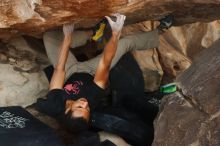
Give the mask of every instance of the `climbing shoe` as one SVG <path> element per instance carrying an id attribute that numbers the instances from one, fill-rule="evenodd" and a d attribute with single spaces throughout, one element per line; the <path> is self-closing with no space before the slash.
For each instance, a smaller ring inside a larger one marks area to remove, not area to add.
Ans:
<path id="1" fill-rule="evenodd" d="M 160 20 L 158 21 L 160 21 L 160 25 L 158 27 L 159 30 L 164 31 L 170 28 L 173 24 L 174 16 L 172 15 L 168 15 L 166 16 Z"/>
<path id="2" fill-rule="evenodd" d="M 177 87 L 175 83 L 169 83 L 171 84 L 167 84 L 160 87 L 160 92 L 166 94 L 173 93 L 177 91 Z"/>
<path id="3" fill-rule="evenodd" d="M 96 41 L 101 42 L 103 38 L 105 29 L 107 25 L 107 19 L 104 19 L 100 21 L 93 29 L 93 33 L 92 40 Z"/>

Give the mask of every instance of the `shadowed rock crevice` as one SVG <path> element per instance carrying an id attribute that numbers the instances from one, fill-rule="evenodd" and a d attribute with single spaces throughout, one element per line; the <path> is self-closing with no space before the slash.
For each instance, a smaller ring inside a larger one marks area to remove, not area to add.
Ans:
<path id="1" fill-rule="evenodd" d="M 209 114 L 205 112 L 202 108 L 202 107 L 199 103 L 199 102 L 194 99 L 193 98 L 193 97 L 188 96 L 183 93 L 180 87 L 178 87 L 179 89 L 178 88 L 179 92 L 179 95 L 180 93 L 182 97 L 188 102 L 189 102 L 190 105 L 194 108 L 207 115 L 208 117 Z"/>

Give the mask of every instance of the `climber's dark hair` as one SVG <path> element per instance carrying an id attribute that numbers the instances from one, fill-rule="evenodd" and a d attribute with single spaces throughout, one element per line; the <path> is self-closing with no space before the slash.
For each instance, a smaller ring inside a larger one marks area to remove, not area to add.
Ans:
<path id="1" fill-rule="evenodd" d="M 75 134 L 78 134 L 82 132 L 87 130 L 88 128 L 88 124 L 86 120 L 84 118 L 80 117 L 72 117 L 72 113 L 70 110 L 67 114 L 63 113 L 63 114 L 60 118 L 60 122 L 63 127 L 68 131 Z"/>

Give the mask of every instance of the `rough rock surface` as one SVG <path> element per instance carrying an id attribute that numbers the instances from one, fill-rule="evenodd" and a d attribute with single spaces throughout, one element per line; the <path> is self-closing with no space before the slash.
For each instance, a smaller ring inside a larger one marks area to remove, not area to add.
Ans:
<path id="1" fill-rule="evenodd" d="M 145 90 L 146 92 L 150 92 L 158 90 L 160 86 L 163 75 L 163 71 L 159 61 L 158 54 L 156 49 L 150 49 L 148 50 L 134 51 L 133 54 L 139 65 L 141 70 L 142 70 L 143 78 L 144 76 Z"/>
<path id="2" fill-rule="evenodd" d="M 119 12 L 123 13 L 127 15 L 127 23 L 131 23 L 140 22 L 146 20 L 157 20 L 161 18 L 161 17 L 170 13 L 174 14 L 176 18 L 176 24 L 183 24 L 201 21 L 210 21 L 220 19 L 220 0 L 183 0 L 179 1 L 171 0 L 106 0 L 1 0 L 0 5 L 0 18 L 1 38 L 4 37 L 9 36 L 9 32 L 13 35 L 17 33 L 23 33 L 31 35 L 35 35 L 44 32 L 48 29 L 53 28 L 59 26 L 64 23 L 75 21 L 79 27 L 91 27 L 100 20 L 104 16 L 114 12 Z"/>
<path id="3" fill-rule="evenodd" d="M 202 50 L 206 49 L 212 45 L 219 37 L 220 39 L 220 21 L 218 20 L 219 21 L 215 21 L 208 23 L 199 23 L 187 24 L 180 27 L 173 27 L 169 29 L 170 30 L 165 33 L 164 33 L 160 39 L 160 45 L 159 50 L 160 62 L 165 73 L 170 76 L 175 77 L 177 76 L 189 67 L 194 60 L 195 56 L 201 52 Z"/>
<path id="4" fill-rule="evenodd" d="M 204 49 L 210 47 L 219 37 L 220 39 L 220 20 L 219 20 L 208 23 L 201 23 L 199 22 L 191 24 L 187 24 L 180 27 L 171 27 L 168 32 L 163 35 L 163 39 L 165 39 L 167 43 L 177 50 L 178 51 L 188 57 L 189 59 L 194 60 L 194 57 L 200 52 Z"/>
<path id="5" fill-rule="evenodd" d="M 45 55 L 41 53 L 35 51 L 31 49 L 23 38 L 19 37 L 14 39 L 7 45 L 0 43 L 0 70 L 1 68 L 0 75 L 0 106 L 8 106 L 15 105 L 26 106 L 36 102 L 36 98 L 45 95 L 48 89 L 48 82 L 43 72 L 41 71 L 43 66 L 47 65 L 48 63 L 46 59 L 44 59 Z"/>
<path id="6" fill-rule="evenodd" d="M 159 56 L 160 63 L 163 69 L 167 76 L 173 77 L 174 78 L 181 73 L 187 69 L 191 64 L 191 60 L 187 58 L 187 56 L 181 53 L 170 44 L 163 38 L 165 37 L 161 37 L 160 40 L 160 45 L 158 49 L 157 49 Z"/>
<path id="7" fill-rule="evenodd" d="M 152 146 L 165 146 L 163 145 L 171 146 L 175 145 L 184 146 L 220 146 L 220 128 L 219 124 L 220 120 L 220 89 L 219 91 L 220 83 L 220 39 L 214 45 L 198 54 L 190 68 L 177 78 L 177 83 L 180 90 L 174 94 L 172 94 L 163 99 L 159 114 L 154 124 L 155 128 L 155 138 Z"/>

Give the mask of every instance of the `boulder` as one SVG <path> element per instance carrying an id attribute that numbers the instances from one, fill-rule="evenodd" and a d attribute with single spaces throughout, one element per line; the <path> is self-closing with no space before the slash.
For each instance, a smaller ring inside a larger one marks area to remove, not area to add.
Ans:
<path id="1" fill-rule="evenodd" d="M 169 95 L 162 99 L 162 104 L 160 108 L 160 111 L 154 123 L 155 129 L 155 138 L 152 146 L 165 146 L 163 145 L 171 146 L 175 145 L 182 146 L 216 146 L 220 145 L 219 136 L 220 138 L 220 127 L 218 123 L 220 122 L 220 97 L 219 99 L 220 91 L 219 89 L 220 85 L 220 39 L 212 45 L 212 46 L 198 54 L 195 58 L 195 60 L 191 66 L 183 73 L 177 77 L 178 92 Z"/>
<path id="2" fill-rule="evenodd" d="M 164 72 L 166 73 L 166 75 L 172 78 L 174 78 L 178 75 L 180 74 L 188 68 L 191 64 L 191 60 L 188 59 L 186 55 L 183 54 L 178 51 L 170 44 L 162 37 L 164 36 L 160 37 L 160 45 L 158 49 L 159 55 L 159 59 Z"/>
<path id="3" fill-rule="evenodd" d="M 162 36 L 165 41 L 176 50 L 187 57 L 191 60 L 193 61 L 196 55 L 204 49 L 210 47 L 219 37 L 220 39 L 220 22 L 219 20 L 208 23 L 203 23 L 199 22 L 191 24 L 187 24 L 180 27 L 172 27 L 165 33 Z"/>
<path id="4" fill-rule="evenodd" d="M 42 70 L 44 66 L 48 65 L 47 59 L 44 59 L 45 54 L 40 53 L 30 48 L 25 40 L 21 37 L 11 40 L 7 45 L 2 43 L 1 42 L 0 49 L 0 70 L 1 68 L 0 77 L 0 106 L 15 106 L 13 105 L 25 106 L 29 105 L 35 102 L 37 98 L 46 94 L 48 90 L 48 82 Z"/>
<path id="5" fill-rule="evenodd" d="M 138 64 L 139 65 L 143 75 L 145 87 L 145 91 L 148 92 L 152 92 L 158 90 L 160 86 L 163 75 L 163 71 L 159 61 L 157 50 L 154 47 L 153 49 L 137 51 L 133 51 L 133 54 Z"/>
<path id="6" fill-rule="evenodd" d="M 187 24 L 180 27 L 172 27 L 165 33 L 160 37 L 160 46 L 158 50 L 159 54 L 160 62 L 165 73 L 167 75 L 174 79 L 177 76 L 187 69 L 195 59 L 195 56 L 205 49 L 209 48 L 219 37 L 220 39 L 220 21 L 218 20 L 219 21 L 215 21 L 208 23 L 203 23 L 199 22 L 191 24 Z"/>
<path id="7" fill-rule="evenodd" d="M 166 15 L 172 13 L 176 18 L 175 24 L 178 25 L 200 21 L 204 21 L 206 22 L 219 19 L 220 17 L 220 1 L 214 0 L 183 0 L 179 1 L 171 0 L 158 0 L 160 1 L 147 0 L 77 0 L 70 1 L 64 0 L 2 0 L 0 4 L 0 37 L 4 38 L 11 35 L 20 34 L 37 35 L 42 33 L 49 29 L 52 29 L 65 23 L 68 23 L 73 21 L 76 23 L 76 27 L 89 27 L 93 26 L 105 16 L 115 12 L 119 12 L 124 14 L 128 17 L 126 23 L 129 24 L 143 21 L 148 20 L 157 20 Z"/>

